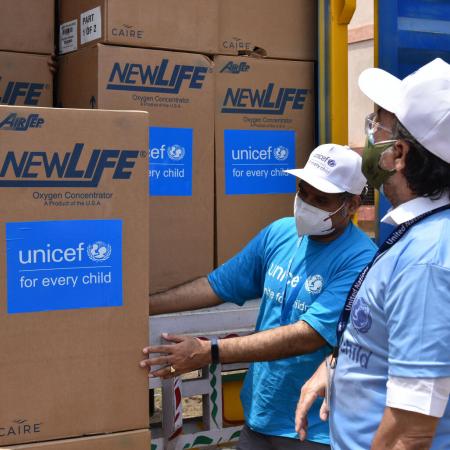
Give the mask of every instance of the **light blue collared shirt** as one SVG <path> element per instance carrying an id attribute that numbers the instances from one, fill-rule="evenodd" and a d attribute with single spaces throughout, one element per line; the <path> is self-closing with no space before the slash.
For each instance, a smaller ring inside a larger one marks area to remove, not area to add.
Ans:
<path id="1" fill-rule="evenodd" d="M 343 337 L 332 387 L 330 429 L 334 450 L 365 450 L 369 448 L 380 423 L 387 403 L 387 380 L 450 378 L 450 354 L 448 348 L 450 334 L 450 209 L 428 217 L 415 225 L 373 265 L 361 287 L 352 309 L 351 318 Z M 424 213 L 449 203 L 448 197 L 436 201 L 421 197 L 407 202 L 392 210 L 383 218 L 384 222 L 397 225 Z M 432 449 L 450 449 L 450 408 L 448 403 L 434 438 Z"/>

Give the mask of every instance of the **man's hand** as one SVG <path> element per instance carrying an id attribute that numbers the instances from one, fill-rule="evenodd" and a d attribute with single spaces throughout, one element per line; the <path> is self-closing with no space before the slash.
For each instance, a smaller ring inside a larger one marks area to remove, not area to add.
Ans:
<path id="1" fill-rule="evenodd" d="M 326 361 L 324 361 L 309 380 L 303 385 L 298 403 L 296 408 L 295 427 L 296 431 L 299 435 L 301 442 L 306 439 L 308 423 L 307 418 L 308 412 L 318 397 L 325 397 L 327 378 L 327 374 Z M 325 398 L 320 409 L 320 418 L 325 421 L 327 421 L 329 409 Z"/>
<path id="2" fill-rule="evenodd" d="M 147 347 L 143 349 L 143 353 L 148 356 L 148 359 L 141 361 L 140 366 L 149 370 L 149 377 L 159 377 L 165 379 L 195 370 L 203 367 L 207 365 L 211 362 L 211 343 L 191 336 L 169 335 L 163 332 L 162 337 L 167 341 L 172 342 L 172 344 Z M 152 371 L 153 366 L 163 366 L 156 369 Z"/>
<path id="3" fill-rule="evenodd" d="M 427 450 L 431 448 L 432 442 L 439 422 L 439 418 L 405 410 L 388 407 L 386 406 L 382 420 L 378 428 L 371 446 L 372 450 L 384 449 L 395 450 Z"/>

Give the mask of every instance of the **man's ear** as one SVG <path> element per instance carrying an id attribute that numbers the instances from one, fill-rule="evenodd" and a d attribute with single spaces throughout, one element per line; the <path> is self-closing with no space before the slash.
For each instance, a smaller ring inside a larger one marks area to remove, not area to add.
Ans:
<path id="1" fill-rule="evenodd" d="M 361 196 L 359 195 L 354 195 L 349 199 L 348 204 L 348 212 L 350 216 L 354 215 L 357 211 L 362 202 Z"/>
<path id="2" fill-rule="evenodd" d="M 406 140 L 400 139 L 394 145 L 394 168 L 397 172 L 401 172 L 405 168 L 406 164 L 406 156 L 408 153 L 410 148 L 410 144 Z"/>

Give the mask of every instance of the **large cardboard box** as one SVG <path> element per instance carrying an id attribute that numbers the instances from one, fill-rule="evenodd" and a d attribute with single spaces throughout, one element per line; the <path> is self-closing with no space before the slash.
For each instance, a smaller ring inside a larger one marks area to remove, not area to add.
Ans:
<path id="1" fill-rule="evenodd" d="M 218 29 L 218 0 L 79 0 L 60 0 L 59 24 L 60 28 L 59 49 L 61 55 L 98 42 L 119 45 L 148 48 L 172 49 L 211 54 L 217 52 Z"/>
<path id="2" fill-rule="evenodd" d="M 149 171 L 150 181 L 149 199 L 150 229 L 150 292 L 157 292 L 206 274 L 213 267 L 214 187 L 214 80 L 211 61 L 203 55 L 99 45 L 61 57 L 58 99 L 63 106 L 87 108 L 93 106 L 110 109 L 141 109 L 149 111 L 150 139 Z"/>
<path id="3" fill-rule="evenodd" d="M 223 54 L 240 55 L 255 52 L 267 57 L 310 61 L 316 60 L 317 22 L 317 0 L 285 0 L 278 2 L 271 0 L 221 0 L 220 4 L 219 53 Z"/>
<path id="4" fill-rule="evenodd" d="M 52 76 L 48 64 L 48 56 L 22 53 L 6 52 L 0 51 L 0 104 L 13 105 L 39 106 L 44 107 L 53 105 L 53 99 Z"/>
<path id="5" fill-rule="evenodd" d="M 128 432 L 72 439 L 60 440 L 6 447 L 1 447 L 2 450 L 91 450 L 150 450 L 150 433 L 148 429 Z"/>
<path id="6" fill-rule="evenodd" d="M 148 254 L 145 250 L 148 244 L 147 179 L 147 113 L 141 112 L 92 111 L 0 106 L 0 293 L 0 352 L 3 356 L 0 363 L 0 446 L 93 434 L 146 428 L 148 424 L 148 382 L 146 374 L 138 365 L 142 348 L 148 343 Z"/>
<path id="7" fill-rule="evenodd" d="M 292 215 L 296 182 L 296 178 L 282 171 L 303 165 L 314 146 L 314 63 L 304 62 L 221 56 L 215 59 L 216 87 L 216 122 L 215 126 L 216 154 L 216 239 L 217 263 L 221 264 L 242 248 L 262 228 L 278 218 Z"/>
<path id="8" fill-rule="evenodd" d="M 0 50 L 46 54 L 52 54 L 54 50 L 55 3 L 55 0 L 1 0 L 0 27 Z"/>

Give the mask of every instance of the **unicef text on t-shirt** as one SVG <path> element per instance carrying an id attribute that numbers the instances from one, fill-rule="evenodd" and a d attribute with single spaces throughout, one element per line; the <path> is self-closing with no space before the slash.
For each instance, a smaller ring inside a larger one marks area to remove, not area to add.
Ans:
<path id="1" fill-rule="evenodd" d="M 283 171 L 295 167 L 296 156 L 295 139 L 295 131 L 291 130 L 224 130 L 225 168 L 225 191 L 226 195 L 294 193 L 296 188 L 296 179 Z"/>

